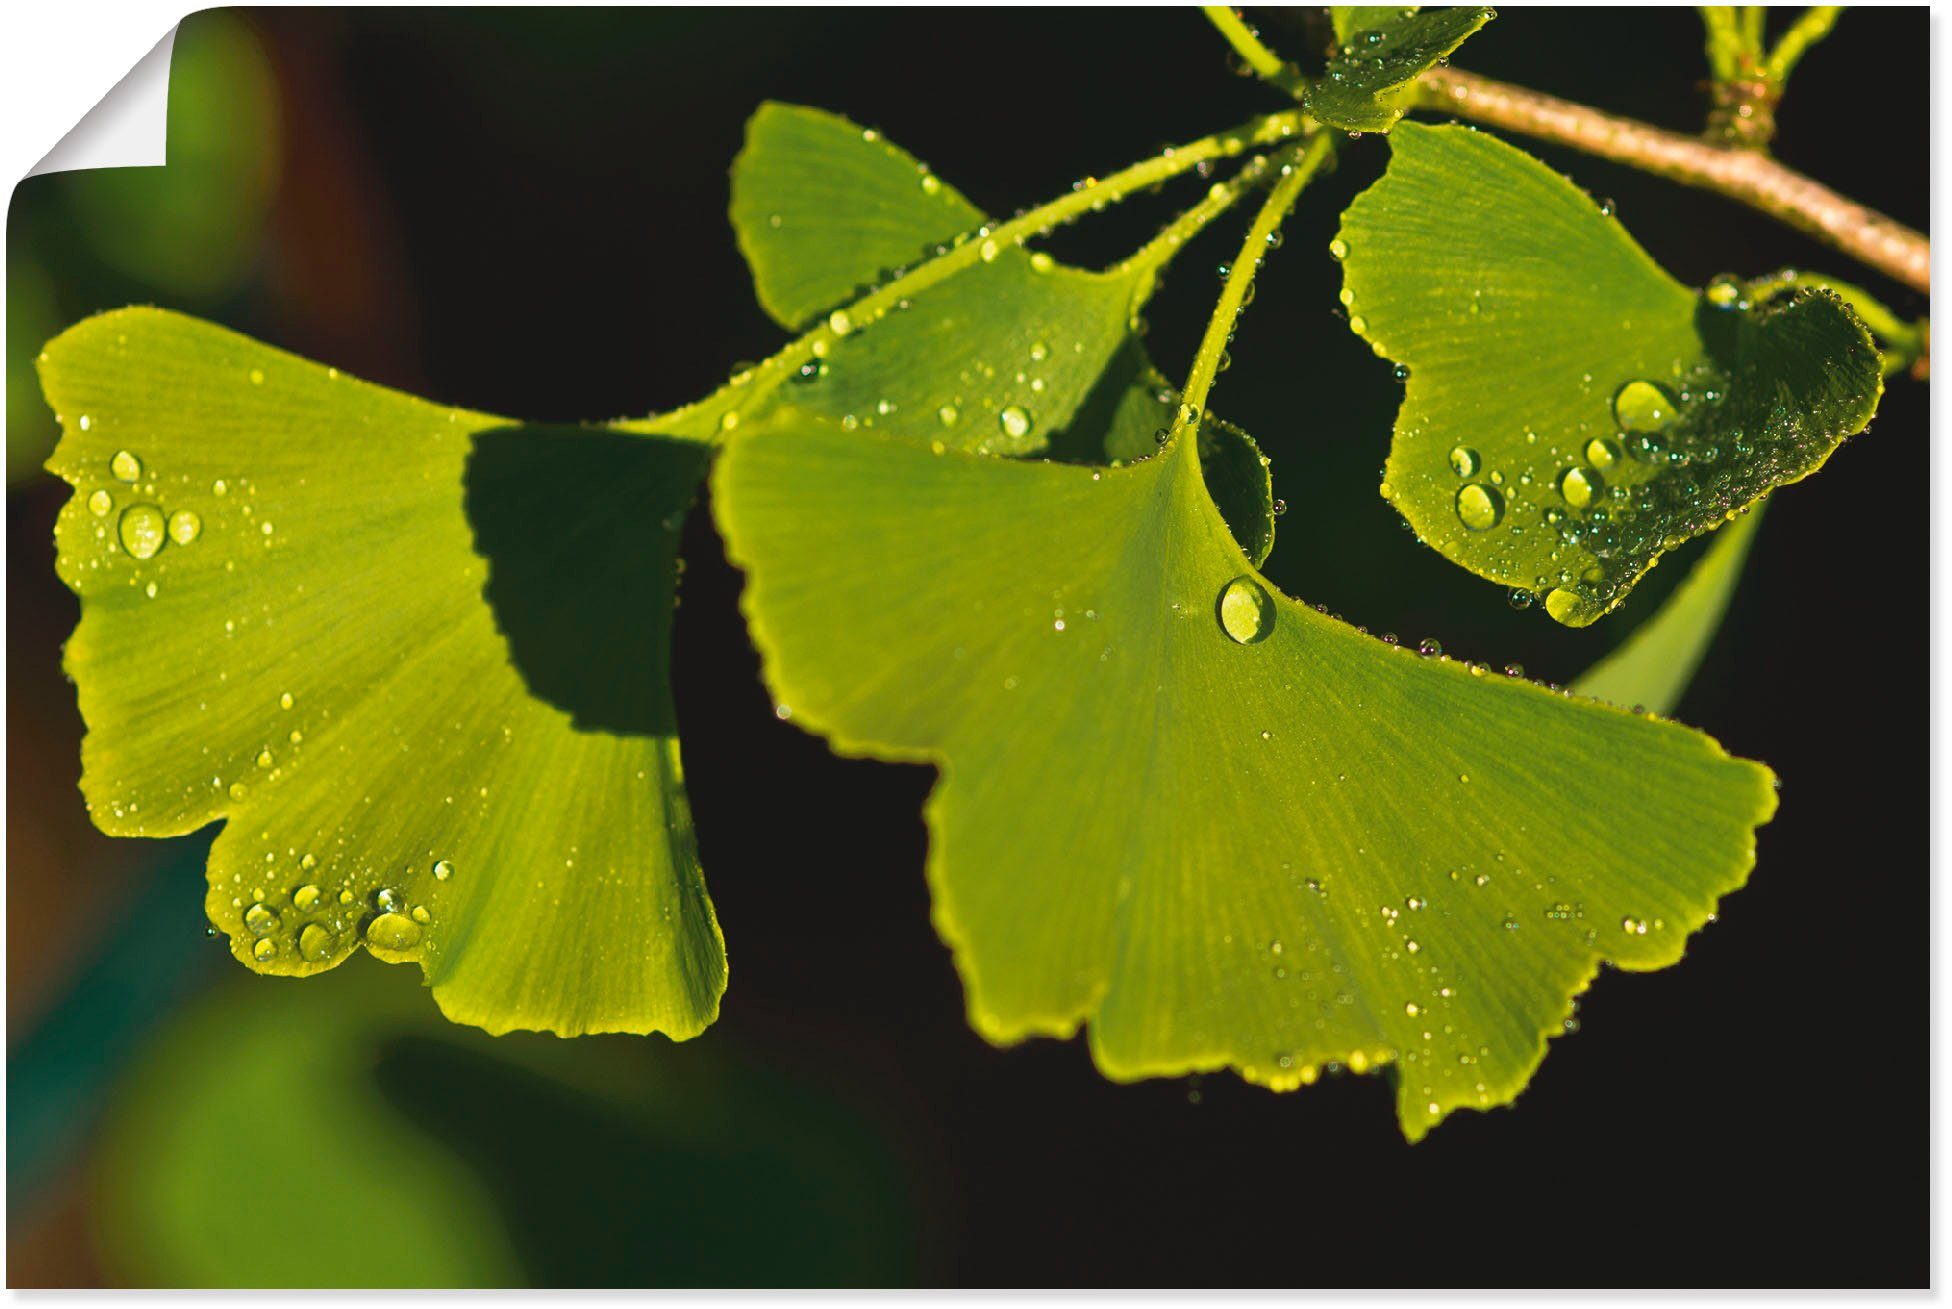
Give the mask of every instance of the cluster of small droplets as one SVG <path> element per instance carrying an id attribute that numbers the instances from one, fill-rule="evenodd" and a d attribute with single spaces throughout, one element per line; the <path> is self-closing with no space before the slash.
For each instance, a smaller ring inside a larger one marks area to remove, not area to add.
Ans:
<path id="1" fill-rule="evenodd" d="M 1657 556 L 1733 517 L 1773 486 L 1803 474 L 1828 448 L 1827 435 L 1797 406 L 1773 399 L 1774 385 L 1760 378 L 1747 386 L 1706 364 L 1676 364 L 1669 379 L 1629 377 L 1603 396 L 1605 425 L 1581 423 L 1566 446 L 1546 444 L 1547 458 L 1566 453 L 1549 478 L 1546 495 L 1524 494 L 1535 482 L 1530 471 L 1518 474 L 1516 487 L 1465 444 L 1452 447 L 1445 458 L 1457 485 L 1451 497 L 1456 520 L 1468 534 L 1504 529 L 1516 535 L 1536 524 L 1550 540 L 1549 568 L 1510 592 L 1514 608 L 1541 602 L 1556 619 L 1605 611 Z M 1703 303 L 1716 313 L 1760 312 L 1743 283 L 1724 275 L 1703 291 Z M 1524 442 L 1537 446 L 1540 434 L 1527 429 Z M 1761 323 L 1749 323 L 1746 331 L 1767 330 Z M 1590 374 L 1581 385 L 1596 391 Z"/>

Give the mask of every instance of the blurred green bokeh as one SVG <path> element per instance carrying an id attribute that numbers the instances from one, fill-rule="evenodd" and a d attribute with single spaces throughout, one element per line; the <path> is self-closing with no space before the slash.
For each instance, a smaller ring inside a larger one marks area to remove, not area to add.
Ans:
<path id="1" fill-rule="evenodd" d="M 912 1221 L 893 1153 L 871 1122 L 842 1104 L 709 1036 L 677 1050 L 668 1041 L 519 1034 L 498 1039 L 442 1021 L 412 970 L 360 959 L 304 984 L 234 974 L 172 1020 L 124 1079 L 98 1155 L 99 1243 L 113 1281 L 131 1286 L 292 1287 L 827 1285 L 887 1283 L 911 1276 Z"/>

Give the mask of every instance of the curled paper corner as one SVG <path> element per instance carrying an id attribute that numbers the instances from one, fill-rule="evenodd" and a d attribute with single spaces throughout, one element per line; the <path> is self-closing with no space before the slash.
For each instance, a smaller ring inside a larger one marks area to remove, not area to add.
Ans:
<path id="1" fill-rule="evenodd" d="M 161 167 L 167 163 L 167 127 L 171 58 L 177 28 L 173 25 L 161 39 L 26 175 L 32 176 L 66 170 L 131 167 Z"/>

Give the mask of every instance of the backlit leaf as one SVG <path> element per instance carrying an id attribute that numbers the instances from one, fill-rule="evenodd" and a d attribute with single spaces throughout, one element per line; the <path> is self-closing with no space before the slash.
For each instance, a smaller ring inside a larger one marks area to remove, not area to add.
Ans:
<path id="1" fill-rule="evenodd" d="M 994 1042 L 1089 1028 L 1092 1052 L 1107 1076 L 1132 1079 L 1232 1066 L 1257 1083 L 1292 1088 L 1327 1068 L 1395 1066 L 1400 1121 L 1414 1139 L 1455 1108 L 1497 1105 L 1517 1095 L 1601 962 L 1635 970 L 1664 967 L 1752 865 L 1754 828 L 1774 811 L 1770 775 L 1689 729 L 1385 644 L 1273 592 L 1234 543 L 1184 448 L 1118 470 L 983 459 L 788 415 L 735 437 L 715 468 L 713 502 L 731 554 L 749 573 L 744 605 L 776 701 L 844 753 L 937 764 L 943 775 L 927 807 L 936 920 L 963 974 L 972 1024 Z"/>
<path id="2" fill-rule="evenodd" d="M 733 167 L 732 217 L 762 304 L 785 326 L 826 316 L 830 326 L 846 329 L 774 400 L 855 427 L 918 434 L 951 448 L 1009 456 L 1037 455 L 1079 462 L 1130 461 L 1156 452 L 1155 434 L 1170 428 L 1177 400 L 1144 354 L 1132 322 L 1151 293 L 1163 251 L 1129 260 L 1103 272 L 1075 268 L 1009 244 L 984 246 L 986 258 L 872 324 L 854 321 L 846 306 L 862 291 L 964 239 L 983 242 L 990 219 L 923 164 L 876 133 L 822 110 L 768 102 L 748 122 L 746 143 Z M 1273 516 L 1264 460 L 1248 434 L 1218 422 L 1204 444 L 1228 519 L 1258 562 L 1272 546 Z"/>
<path id="3" fill-rule="evenodd" d="M 1552 618 L 1578 627 L 1614 607 L 1663 552 L 1716 527 L 1774 488 L 1813 473 L 1842 440 L 1868 423 L 1882 390 L 1879 355 L 1856 314 L 1827 292 L 1809 291 L 1753 307 L 1740 284 L 1722 279 L 1700 295 L 1661 272 L 1608 211 L 1530 156 L 1479 131 L 1407 123 L 1392 135 L 1390 168 L 1345 211 L 1336 249 L 1345 253 L 1345 296 L 1354 329 L 1409 371 L 1382 490 L 1427 543 L 1474 573 L 1541 596 Z"/>
<path id="4" fill-rule="evenodd" d="M 362 946 L 389 962 L 418 962 L 447 1016 L 491 1029 L 697 1033 L 715 1017 L 726 964 L 691 835 L 666 674 L 677 530 L 703 468 L 706 448 L 693 442 L 521 426 L 385 391 L 192 319 L 153 310 L 124 310 L 87 320 L 51 342 L 41 362 L 44 388 L 65 429 L 49 466 L 76 489 L 57 522 L 60 576 L 82 599 L 82 619 L 65 652 L 86 724 L 82 786 L 97 825 L 111 834 L 164 836 L 227 820 L 209 856 L 207 910 L 240 960 L 263 972 L 301 976 L 332 967 Z"/>
<path id="5" fill-rule="evenodd" d="M 1352 132 L 1388 132 L 1414 104 L 1416 78 L 1447 56 L 1496 15 L 1490 8 L 1461 7 L 1441 9 L 1400 8 L 1386 11 L 1388 20 L 1371 25 L 1376 9 L 1331 10 L 1340 48 L 1308 91 L 1304 103 L 1309 112 L 1326 125 Z"/>

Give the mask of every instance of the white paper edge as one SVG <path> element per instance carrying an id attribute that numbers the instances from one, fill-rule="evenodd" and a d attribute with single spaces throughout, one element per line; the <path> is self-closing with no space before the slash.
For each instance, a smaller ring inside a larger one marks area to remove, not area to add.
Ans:
<path id="1" fill-rule="evenodd" d="M 171 60 L 177 27 L 173 25 L 147 54 L 28 172 L 27 176 L 77 169 L 165 166 L 167 162 L 167 121 Z"/>

